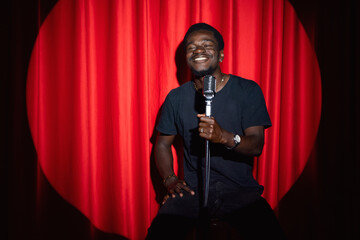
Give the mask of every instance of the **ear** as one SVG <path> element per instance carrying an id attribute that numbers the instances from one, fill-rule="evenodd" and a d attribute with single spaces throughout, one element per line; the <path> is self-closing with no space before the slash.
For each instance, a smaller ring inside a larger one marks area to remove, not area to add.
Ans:
<path id="1" fill-rule="evenodd" d="M 222 62 L 224 58 L 224 50 L 220 50 L 219 54 L 220 52 L 219 56 L 220 54 L 219 58 L 219 62 Z"/>

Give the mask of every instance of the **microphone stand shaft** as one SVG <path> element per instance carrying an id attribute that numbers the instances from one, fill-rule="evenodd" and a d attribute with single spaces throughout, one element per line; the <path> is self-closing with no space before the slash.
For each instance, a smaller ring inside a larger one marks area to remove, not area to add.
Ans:
<path id="1" fill-rule="evenodd" d="M 204 200 L 203 204 L 204 208 L 207 208 L 208 202 L 209 189 L 210 175 L 210 144 L 209 140 L 206 140 L 205 143 L 205 162 L 204 166 L 205 170 L 204 175 Z M 207 100 L 206 103 L 206 107 L 205 116 L 210 117 L 211 115 L 211 100 Z"/>

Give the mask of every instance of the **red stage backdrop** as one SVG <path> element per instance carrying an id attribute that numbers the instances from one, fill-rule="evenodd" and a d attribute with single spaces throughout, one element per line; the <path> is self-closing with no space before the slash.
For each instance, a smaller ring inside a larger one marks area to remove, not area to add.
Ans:
<path id="1" fill-rule="evenodd" d="M 155 199 L 155 193 L 150 176 L 150 160 L 152 145 L 150 141 L 159 109 L 169 91 L 187 80 L 188 73 L 182 74 L 184 67 L 178 47 L 188 27 L 195 22 L 207 22 L 221 31 L 225 41 L 225 58 L 222 67 L 223 72 L 235 74 L 256 81 L 263 90 L 273 125 L 266 133 L 265 147 L 262 155 L 256 162 L 254 174 L 259 182 L 265 186 L 264 196 L 274 208 L 302 172 L 313 146 L 320 118 L 321 100 L 321 87 L 318 63 L 310 42 L 291 5 L 285 0 L 138 0 L 134 1 L 120 0 L 60 0 L 42 25 L 32 54 L 28 74 L 27 97 L 29 120 L 40 166 L 49 181 L 62 197 L 71 203 L 90 219 L 95 226 L 104 231 L 120 234 L 131 239 L 143 239 L 149 226 L 159 207 Z"/>

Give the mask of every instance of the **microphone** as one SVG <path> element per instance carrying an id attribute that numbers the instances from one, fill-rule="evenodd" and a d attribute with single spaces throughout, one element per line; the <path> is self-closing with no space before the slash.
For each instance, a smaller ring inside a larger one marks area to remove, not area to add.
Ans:
<path id="1" fill-rule="evenodd" d="M 213 98 L 214 98 L 216 90 L 216 78 L 210 75 L 206 75 L 204 78 L 203 96 L 205 97 L 205 101 L 206 105 L 205 114 L 208 118 L 209 117 L 211 116 L 211 103 Z"/>
<path id="2" fill-rule="evenodd" d="M 205 111 L 205 116 L 210 117 L 211 117 L 211 103 L 213 98 L 214 98 L 216 90 L 216 78 L 210 75 L 206 75 L 204 78 L 203 96 L 205 97 L 205 102 L 206 106 Z M 210 151 L 209 140 L 205 140 L 205 148 L 204 177 L 204 192 L 203 207 L 207 209 L 208 201 L 209 190 L 210 172 Z"/>

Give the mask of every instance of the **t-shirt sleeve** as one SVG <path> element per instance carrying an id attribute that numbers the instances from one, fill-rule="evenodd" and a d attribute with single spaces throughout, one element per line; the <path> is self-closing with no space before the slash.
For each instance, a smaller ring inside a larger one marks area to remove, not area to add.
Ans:
<path id="1" fill-rule="evenodd" d="M 256 126 L 263 126 L 266 128 L 270 127 L 272 125 L 271 122 L 267 109 L 265 101 L 263 94 L 259 85 L 254 82 L 253 81 L 247 93 L 245 108 L 244 108 L 242 116 L 243 116 L 242 127 L 244 130 L 249 127 Z"/>
<path id="2" fill-rule="evenodd" d="M 171 91 L 167 96 L 162 107 L 158 125 L 157 125 L 156 129 L 161 133 L 169 135 L 176 135 L 177 133 L 176 122 L 175 124 L 176 116 L 174 106 L 174 97 Z"/>

